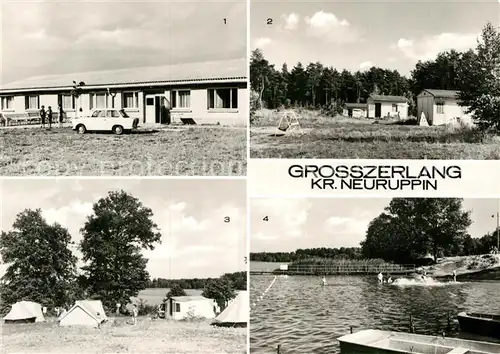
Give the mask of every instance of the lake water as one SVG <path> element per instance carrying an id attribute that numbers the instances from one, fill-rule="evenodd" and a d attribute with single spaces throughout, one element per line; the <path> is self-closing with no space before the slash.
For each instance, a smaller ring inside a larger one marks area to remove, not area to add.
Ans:
<path id="1" fill-rule="evenodd" d="M 252 276 L 250 289 L 251 313 L 250 340 L 251 353 L 275 353 L 279 343 L 284 354 L 297 353 L 341 353 L 336 338 L 350 333 L 350 325 L 356 331 L 364 329 L 376 329 L 409 332 L 409 317 L 412 315 L 416 334 L 440 335 L 446 329 L 448 312 L 451 318 L 451 329 L 445 334 L 449 336 L 464 336 L 458 333 L 458 322 L 455 316 L 462 311 L 500 313 L 500 282 L 441 283 L 430 285 L 417 285 L 411 281 L 401 285 L 379 284 L 375 277 L 346 276 L 335 276 L 327 277 L 328 286 L 320 286 L 320 278 L 308 276 L 278 276 L 273 285 L 260 301 L 258 299 L 273 280 L 274 276 Z"/>
<path id="2" fill-rule="evenodd" d="M 132 299 L 137 301 L 137 298 L 141 298 L 148 305 L 157 305 L 161 304 L 163 300 L 166 296 L 170 289 L 168 288 L 148 288 L 139 292 L 138 297 Z M 193 289 L 185 289 L 186 294 L 190 296 L 197 296 L 202 294 L 203 290 Z"/>

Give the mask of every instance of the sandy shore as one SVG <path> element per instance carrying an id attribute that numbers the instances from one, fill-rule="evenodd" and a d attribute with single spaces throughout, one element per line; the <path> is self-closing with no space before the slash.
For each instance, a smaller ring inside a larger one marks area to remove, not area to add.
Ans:
<path id="1" fill-rule="evenodd" d="M 438 277 L 451 276 L 454 269 L 458 275 L 462 275 L 475 273 L 486 270 L 493 269 L 500 267 L 500 255 L 489 255 L 461 256 L 440 258 L 437 263 L 437 264 L 421 268 L 425 269 L 430 276 Z"/>
<path id="2" fill-rule="evenodd" d="M 164 320 L 152 320 L 146 317 L 138 318 L 138 324 L 134 327 L 128 318 L 111 319 L 100 329 L 80 327 L 59 327 L 54 321 L 49 319 L 46 323 L 26 324 L 2 324 L 1 331 L 0 352 L 5 353 L 168 353 L 226 353 L 231 354 L 246 353 L 246 328 L 221 328 L 210 326 L 210 321 L 191 322 Z"/>

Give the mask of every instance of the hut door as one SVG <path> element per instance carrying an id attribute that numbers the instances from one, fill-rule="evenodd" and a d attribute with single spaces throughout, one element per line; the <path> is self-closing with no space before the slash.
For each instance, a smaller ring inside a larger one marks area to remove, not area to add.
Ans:
<path id="1" fill-rule="evenodd" d="M 380 118 L 381 116 L 381 103 L 375 103 L 375 118 Z"/>

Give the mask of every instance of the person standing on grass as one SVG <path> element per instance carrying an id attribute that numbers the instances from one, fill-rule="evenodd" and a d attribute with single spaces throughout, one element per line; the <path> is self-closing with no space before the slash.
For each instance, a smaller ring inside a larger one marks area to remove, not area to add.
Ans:
<path id="1" fill-rule="evenodd" d="M 49 129 L 51 129 L 52 121 L 53 112 L 51 106 L 48 106 L 47 115 Z"/>
<path id="2" fill-rule="evenodd" d="M 45 127 L 45 123 L 46 113 L 45 108 L 42 104 L 40 112 L 38 113 L 40 113 L 41 121 L 41 128 L 44 128 Z"/>
<path id="3" fill-rule="evenodd" d="M 137 320 L 138 312 L 137 306 L 135 303 L 133 306 L 132 317 L 133 315 L 133 324 L 135 325 L 137 324 Z"/>
<path id="4" fill-rule="evenodd" d="M 62 128 L 63 122 L 64 112 L 61 104 L 60 103 L 58 108 L 59 118 L 59 127 Z"/>

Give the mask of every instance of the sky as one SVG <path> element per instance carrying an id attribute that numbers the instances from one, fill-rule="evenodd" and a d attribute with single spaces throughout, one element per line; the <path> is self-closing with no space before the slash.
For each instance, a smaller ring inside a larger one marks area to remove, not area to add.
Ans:
<path id="1" fill-rule="evenodd" d="M 107 196 L 109 191 L 122 189 L 140 200 L 144 206 L 151 208 L 154 215 L 153 219 L 158 225 L 162 235 L 161 244 L 155 246 L 155 250 L 143 253 L 149 260 L 147 268 L 152 278 L 196 278 L 217 277 L 226 273 L 246 270 L 245 260 L 246 252 L 246 186 L 244 180 L 202 180 L 106 179 L 10 179 L 3 180 L 0 229 L 6 231 L 10 230 L 17 214 L 26 209 L 42 209 L 43 215 L 49 223 L 57 222 L 68 229 L 74 241 L 78 242 L 83 238 L 79 232 L 85 221 L 87 216 L 92 214 L 92 206 L 99 198 Z M 230 219 L 229 224 L 223 221 L 227 215 Z M 81 256 L 77 249 L 73 249 L 77 257 Z"/>
<path id="2" fill-rule="evenodd" d="M 290 252 L 300 248 L 321 248 L 359 247 L 359 243 L 365 238 L 365 233 L 369 222 L 382 213 L 384 208 L 389 205 L 391 199 L 379 198 L 362 198 L 300 199 L 252 199 L 250 206 L 250 226 L 251 230 L 250 247 L 251 252 Z M 463 199 L 463 209 L 471 211 L 471 218 L 473 222 L 468 231 L 472 237 L 482 237 L 487 233 L 496 230 L 496 218 L 492 218 L 500 208 L 500 199 Z"/>
<path id="3" fill-rule="evenodd" d="M 460 50 L 475 48 L 478 36 L 486 23 L 490 21 L 497 26 L 499 22 L 500 3 L 496 0 L 470 1 L 450 1 L 395 0 L 389 1 L 362 0 L 321 2 L 317 1 L 273 1 L 253 0 L 251 7 L 250 35 L 252 49 L 261 48 L 266 58 L 279 69 L 285 61 L 290 69 L 299 61 L 305 66 L 309 63 L 318 61 L 325 65 L 334 67 L 340 70 L 347 69 L 351 71 L 364 70 L 373 66 L 397 70 L 407 76 L 418 60 L 434 59 L 439 52 L 453 48 Z M 268 19 L 272 19 L 272 24 L 268 25 Z"/>
<path id="4" fill-rule="evenodd" d="M 80 72 L 192 62 L 245 58 L 247 54 L 246 0 L 164 1 L 160 0 L 135 2 L 118 0 L 70 1 L 44 0 L 45 1 L 1 2 L 2 28 L 0 46 L 1 69 L 0 83 L 7 83 L 32 76 Z"/>

